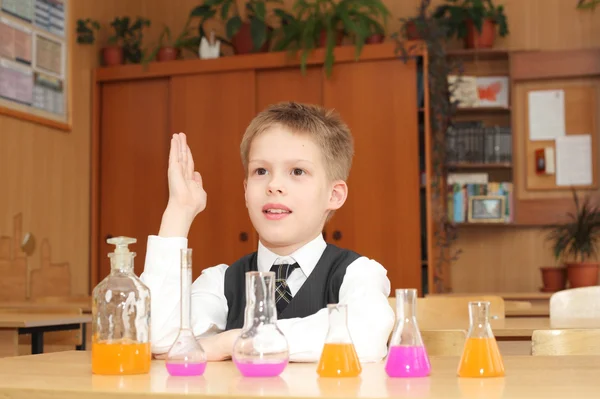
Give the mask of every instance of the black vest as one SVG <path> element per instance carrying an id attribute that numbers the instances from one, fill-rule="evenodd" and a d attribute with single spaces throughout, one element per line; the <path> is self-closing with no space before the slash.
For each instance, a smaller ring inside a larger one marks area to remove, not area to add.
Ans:
<path id="1" fill-rule="evenodd" d="M 357 253 L 328 244 L 325 250 L 310 275 L 282 313 L 277 319 L 302 318 L 311 315 L 330 304 L 339 303 L 339 292 L 347 267 L 361 256 Z M 228 312 L 226 330 L 242 328 L 244 323 L 244 315 L 246 303 L 245 282 L 245 274 L 249 271 L 257 271 L 257 253 L 255 252 L 242 258 L 229 266 L 225 273 L 224 284 L 224 290 L 228 306 Z"/>

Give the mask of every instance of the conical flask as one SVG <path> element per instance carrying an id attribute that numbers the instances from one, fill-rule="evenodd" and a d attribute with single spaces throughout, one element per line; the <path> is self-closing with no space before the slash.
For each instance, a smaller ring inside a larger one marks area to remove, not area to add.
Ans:
<path id="1" fill-rule="evenodd" d="M 329 326 L 325 342 L 317 369 L 317 373 L 322 377 L 353 377 L 357 376 L 363 371 L 347 326 L 347 305 L 343 304 L 330 304 L 327 306 L 329 317 Z"/>
<path id="2" fill-rule="evenodd" d="M 278 376 L 287 366 L 289 358 L 289 348 L 287 340 L 277 325 L 277 314 L 275 296 L 275 284 L 276 276 L 274 272 L 246 272 L 246 303 L 244 328 L 234 344 L 232 359 L 241 374 L 247 377 L 271 377 Z"/>
<path id="3" fill-rule="evenodd" d="M 458 377 L 499 377 L 505 375 L 503 361 L 489 322 L 489 312 L 490 302 L 484 301 L 478 301 L 474 302 L 469 302 L 470 327 L 458 370 Z"/>
<path id="4" fill-rule="evenodd" d="M 398 289 L 395 291 L 396 299 L 396 324 L 389 345 L 389 351 L 385 368 L 387 374 L 391 377 L 424 377 L 429 375 L 431 371 L 429 359 L 419 329 L 416 318 L 416 299 L 418 294 L 416 289 Z"/>
<path id="5" fill-rule="evenodd" d="M 180 329 L 177 338 L 169 350 L 165 364 L 170 375 L 175 376 L 199 376 L 203 374 L 206 368 L 207 360 L 205 352 L 194 336 L 191 327 L 191 291 L 192 269 L 192 249 L 181 249 L 181 274 L 180 278 L 181 284 L 180 313 Z"/>

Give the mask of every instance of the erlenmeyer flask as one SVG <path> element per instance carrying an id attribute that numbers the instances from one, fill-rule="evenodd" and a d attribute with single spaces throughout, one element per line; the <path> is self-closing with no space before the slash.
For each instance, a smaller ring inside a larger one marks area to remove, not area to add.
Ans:
<path id="1" fill-rule="evenodd" d="M 329 315 L 329 326 L 325 342 L 317 369 L 317 373 L 322 377 L 353 377 L 357 376 L 361 373 L 362 368 L 347 326 L 347 305 L 343 304 L 329 304 L 327 307 Z"/>
<path id="2" fill-rule="evenodd" d="M 418 294 L 416 289 L 396 289 L 395 293 L 396 297 L 396 325 L 390 341 L 388 355 L 385 368 L 387 374 L 391 377 L 424 377 L 429 375 L 431 370 L 429 359 L 420 333 L 416 318 L 416 299 Z"/>
<path id="3" fill-rule="evenodd" d="M 167 354 L 166 367 L 170 375 L 175 376 L 198 376 L 203 374 L 205 370 L 207 362 L 206 355 L 203 349 L 194 336 L 191 327 L 191 306 L 190 308 L 191 296 L 192 264 L 192 249 L 181 249 L 181 274 L 180 279 L 181 283 L 180 314 L 181 325 L 178 335 L 174 343 Z"/>
<path id="4" fill-rule="evenodd" d="M 499 377 L 505 375 L 503 361 L 496 340 L 492 332 L 489 322 L 489 311 L 490 301 L 469 302 L 470 327 L 458 370 L 458 377 Z"/>
<path id="5" fill-rule="evenodd" d="M 289 349 L 287 340 L 276 324 L 277 316 L 275 297 L 275 281 L 276 277 L 274 272 L 246 272 L 246 304 L 244 328 L 234 344 L 232 359 L 241 374 L 247 377 L 270 377 L 277 376 L 285 369 L 289 359 Z"/>

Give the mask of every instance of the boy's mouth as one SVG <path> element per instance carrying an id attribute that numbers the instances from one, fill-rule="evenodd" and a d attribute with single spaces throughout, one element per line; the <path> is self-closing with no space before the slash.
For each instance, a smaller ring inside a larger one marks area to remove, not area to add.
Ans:
<path id="1" fill-rule="evenodd" d="M 281 219 L 286 216 L 293 212 L 287 207 L 281 204 L 268 204 L 262 207 L 262 211 L 268 219 L 276 220 Z"/>

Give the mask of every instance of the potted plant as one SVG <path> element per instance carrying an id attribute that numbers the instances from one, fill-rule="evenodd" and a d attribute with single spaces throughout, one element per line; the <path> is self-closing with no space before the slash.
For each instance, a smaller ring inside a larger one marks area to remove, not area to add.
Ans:
<path id="1" fill-rule="evenodd" d="M 566 286 L 567 276 L 567 268 L 561 265 L 559 266 L 550 266 L 540 267 L 542 278 L 542 283 L 543 285 L 540 291 L 545 292 L 555 292 L 563 290 Z"/>
<path id="2" fill-rule="evenodd" d="M 385 36 L 385 30 L 384 26 L 390 13 L 381 0 L 342 0 L 338 2 L 331 0 L 314 0 L 310 2 L 303 0 L 296 0 L 293 7 L 295 17 L 280 11 L 279 15 L 282 21 L 282 25 L 276 33 L 280 40 L 274 45 L 274 50 L 278 51 L 286 48 L 292 50 L 301 50 L 301 71 L 305 73 L 308 56 L 316 48 L 325 46 L 325 60 L 324 65 L 327 77 L 331 75 L 332 68 L 334 61 L 334 48 L 342 43 L 344 36 L 353 36 L 356 48 L 355 58 L 358 58 L 365 43 L 377 43 L 382 41 Z M 383 24 L 378 21 L 383 19 Z"/>
<path id="3" fill-rule="evenodd" d="M 227 40 L 220 39 L 223 43 L 231 45 L 233 47 L 235 54 L 243 54 L 261 52 L 265 52 L 269 50 L 273 28 L 268 22 L 267 3 L 277 3 L 281 4 L 283 0 L 248 0 L 244 5 L 245 19 L 239 10 L 238 5 L 236 0 L 204 0 L 203 4 L 193 9 L 190 14 L 191 17 L 200 17 L 200 36 L 207 36 L 203 26 L 206 21 L 212 18 L 218 13 L 220 17 L 225 23 L 225 27 Z"/>
<path id="4" fill-rule="evenodd" d="M 567 212 L 567 222 L 551 225 L 547 239 L 551 241 L 555 258 L 565 263 L 567 272 L 567 278 L 570 288 L 598 285 L 598 273 L 599 265 L 597 259 L 597 248 L 600 238 L 600 208 L 593 203 L 589 195 L 581 202 L 576 191 L 572 189 L 575 208 L 575 213 Z"/>
<path id="5" fill-rule="evenodd" d="M 109 66 L 122 64 L 128 61 L 132 63 L 138 63 L 142 61 L 143 57 L 143 52 L 141 45 L 143 34 L 143 28 L 150 25 L 150 20 L 139 17 L 132 23 L 130 18 L 126 16 L 121 18 L 117 17 L 110 24 L 114 30 L 114 34 L 109 37 L 108 42 L 109 45 L 103 48 L 103 58 L 105 65 Z"/>
<path id="6" fill-rule="evenodd" d="M 169 61 L 179 59 L 182 57 L 182 51 L 187 50 L 197 55 L 200 42 L 200 37 L 191 35 L 192 30 L 190 27 L 190 19 L 189 17 L 181 32 L 173 41 L 171 35 L 171 31 L 169 27 L 165 25 L 159 37 L 158 43 L 150 53 L 144 59 L 144 63 L 150 62 L 153 60 L 160 61 Z"/>
<path id="7" fill-rule="evenodd" d="M 446 25 L 448 37 L 456 37 L 464 40 L 465 48 L 491 48 L 494 44 L 497 30 L 500 37 L 506 37 L 509 33 L 508 25 L 503 5 L 496 6 L 492 0 L 446 0 L 447 4 L 440 5 L 434 13 L 434 17 L 440 20 Z"/>
<path id="8" fill-rule="evenodd" d="M 77 22 L 76 33 L 77 39 L 77 43 L 82 44 L 93 44 L 95 41 L 95 36 L 94 31 L 98 31 L 100 28 L 100 23 L 96 20 L 88 18 L 86 19 L 78 19 Z"/>
<path id="9" fill-rule="evenodd" d="M 579 0 L 576 7 L 578 9 L 588 9 L 595 10 L 596 6 L 600 5 L 600 0 Z"/>

